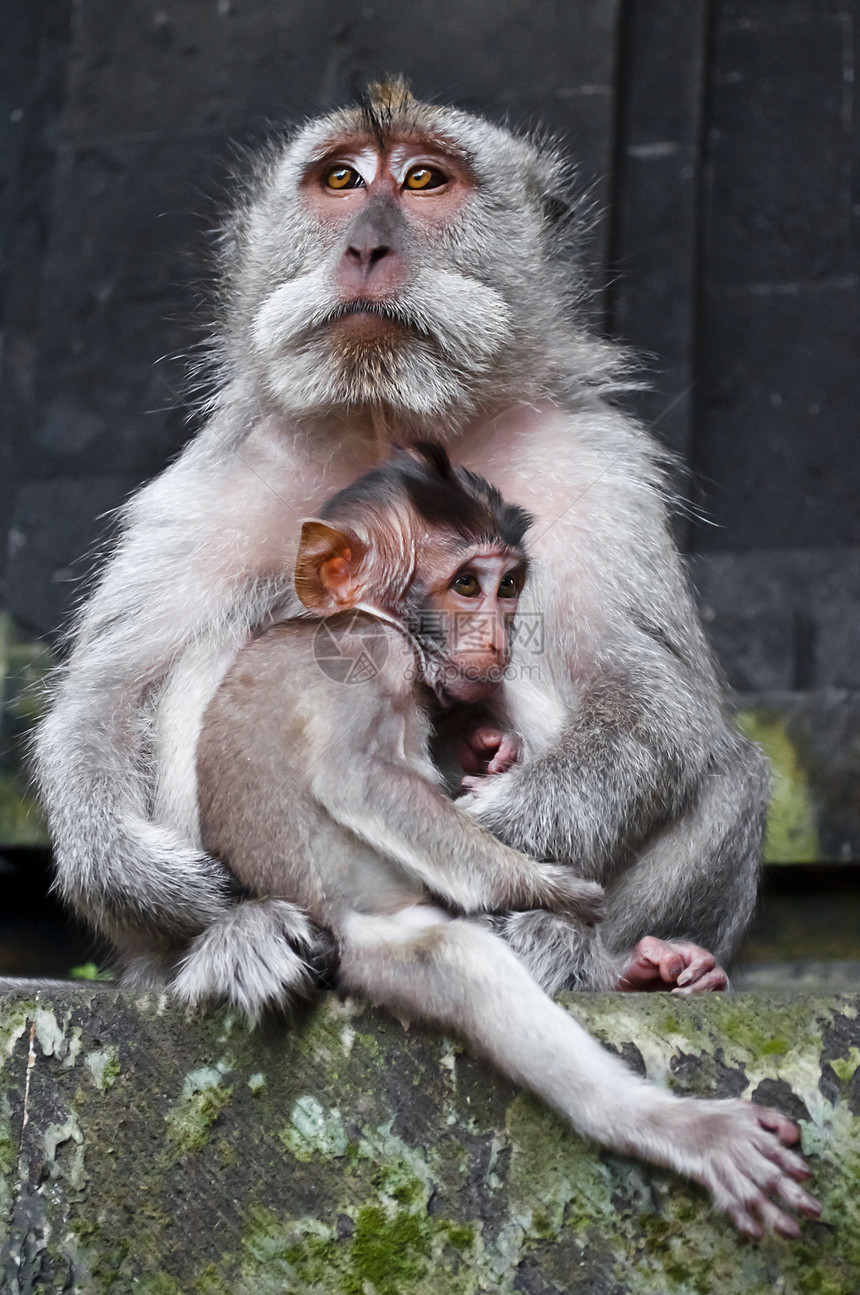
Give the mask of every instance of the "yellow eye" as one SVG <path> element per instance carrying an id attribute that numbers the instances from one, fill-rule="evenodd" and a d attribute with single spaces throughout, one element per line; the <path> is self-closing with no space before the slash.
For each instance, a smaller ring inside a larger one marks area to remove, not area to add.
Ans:
<path id="1" fill-rule="evenodd" d="M 335 190 L 341 190 L 364 187 L 364 180 L 354 168 L 346 166 L 332 168 L 326 175 L 325 183 L 328 188 Z"/>
<path id="2" fill-rule="evenodd" d="M 474 575 L 468 573 L 464 573 L 457 576 L 452 583 L 451 588 L 461 595 L 468 598 L 477 596 L 480 591 L 479 583 Z"/>
<path id="3" fill-rule="evenodd" d="M 428 166 L 416 165 L 408 171 L 405 180 L 405 188 L 414 191 L 425 191 L 443 186 L 447 182 L 447 178 L 440 170 Z"/>
<path id="4" fill-rule="evenodd" d="M 501 581 L 498 590 L 498 596 L 501 598 L 517 598 L 519 595 L 519 584 L 516 576 L 512 574 L 507 574 Z"/>

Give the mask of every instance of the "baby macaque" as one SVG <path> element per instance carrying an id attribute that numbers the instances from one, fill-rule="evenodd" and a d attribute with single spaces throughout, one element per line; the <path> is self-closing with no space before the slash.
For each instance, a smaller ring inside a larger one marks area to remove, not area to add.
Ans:
<path id="1" fill-rule="evenodd" d="M 511 948 L 485 924 L 485 915 L 512 910 L 554 911 L 574 923 L 595 923 L 602 915 L 602 889 L 563 865 L 543 863 L 502 844 L 445 794 L 429 749 L 433 706 L 484 704 L 498 696 L 509 655 L 511 626 L 528 566 L 522 541 L 531 519 L 479 476 L 450 465 L 443 450 L 427 445 L 405 451 L 340 492 L 302 530 L 294 583 L 307 615 L 268 628 L 239 652 L 207 708 L 197 753 L 203 845 L 228 866 L 255 899 L 243 900 L 193 941 L 175 984 L 180 995 L 191 1001 L 244 980 L 252 1005 L 280 955 L 277 906 L 300 904 L 337 946 L 339 987 L 392 1011 L 461 1035 L 473 1049 L 561 1112 L 578 1132 L 610 1147 L 674 1169 L 705 1185 L 741 1231 L 757 1236 L 766 1228 L 794 1237 L 798 1225 L 770 1196 L 802 1215 L 816 1217 L 820 1206 L 797 1184 L 809 1171 L 789 1146 L 798 1140 L 797 1128 L 779 1113 L 741 1101 L 704 1101 L 675 1097 L 632 1074 L 547 996 Z M 497 757 L 515 759 L 514 743 L 501 728 L 468 742 L 480 777 Z"/>

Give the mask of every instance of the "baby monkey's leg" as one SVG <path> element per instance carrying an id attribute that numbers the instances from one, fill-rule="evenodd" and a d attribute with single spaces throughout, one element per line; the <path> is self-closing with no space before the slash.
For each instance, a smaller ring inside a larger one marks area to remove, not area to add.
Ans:
<path id="1" fill-rule="evenodd" d="M 503 941 L 467 919 L 444 920 L 445 914 L 411 905 L 404 918 L 349 914 L 336 932 L 341 951 L 340 986 L 385 1007 L 398 1016 L 423 1020 L 458 1034 L 509 1077 L 533 1090 L 568 1119 L 578 1132 L 612 1148 L 675 1169 L 708 1187 L 719 1207 L 727 1211 L 740 1230 L 756 1237 L 767 1227 L 788 1236 L 797 1234 L 797 1223 L 767 1197 L 775 1194 L 799 1213 L 815 1217 L 820 1209 L 795 1181 L 809 1176 L 803 1161 L 786 1147 L 798 1140 L 797 1128 L 781 1114 L 741 1101 L 705 1101 L 675 1097 L 636 1076 L 597 1043 L 575 1020 L 547 997 Z"/>

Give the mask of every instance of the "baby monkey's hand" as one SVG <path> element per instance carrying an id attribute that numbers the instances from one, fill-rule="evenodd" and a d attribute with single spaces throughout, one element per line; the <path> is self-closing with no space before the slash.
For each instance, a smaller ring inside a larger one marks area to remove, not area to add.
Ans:
<path id="1" fill-rule="evenodd" d="M 481 725 L 459 740 L 454 753 L 466 776 L 461 781 L 461 790 L 471 790 L 485 777 L 504 772 L 511 768 L 518 758 L 520 751 L 520 741 L 516 734 L 498 729 L 491 725 Z"/>
<path id="2" fill-rule="evenodd" d="M 575 919 L 587 925 L 593 925 L 603 920 L 605 913 L 605 891 L 598 883 L 580 878 L 566 865 L 544 863 L 539 865 L 546 887 L 546 891 L 538 906 Z"/>

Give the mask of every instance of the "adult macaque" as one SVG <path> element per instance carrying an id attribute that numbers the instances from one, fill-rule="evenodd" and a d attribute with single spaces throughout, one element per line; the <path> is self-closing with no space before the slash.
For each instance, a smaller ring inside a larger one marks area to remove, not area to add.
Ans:
<path id="1" fill-rule="evenodd" d="M 460 111 L 419 104 L 399 84 L 374 88 L 363 105 L 313 121 L 267 155 L 223 241 L 224 296 L 215 385 L 204 428 L 178 460 L 127 504 L 121 538 L 75 628 L 72 651 L 37 743 L 38 774 L 56 845 L 58 890 L 113 943 L 129 983 L 164 984 L 189 941 L 223 917 L 234 901 L 227 870 L 203 851 L 198 824 L 195 761 L 202 714 L 246 636 L 294 613 L 291 578 L 302 520 L 414 434 L 456 446 L 456 457 L 534 515 L 531 577 L 520 610 L 542 618 L 544 650 L 536 669 L 520 670 L 521 645 L 513 647 L 517 678 L 507 688 L 510 727 L 522 742 L 516 759 L 469 790 L 469 812 L 504 842 L 533 859 L 565 863 L 607 888 L 607 916 L 601 925 L 570 940 L 571 925 L 542 912 L 518 914 L 507 935 L 548 984 L 660 983 L 687 991 L 717 987 L 725 978 L 693 941 L 721 961 L 730 956 L 753 906 L 768 781 L 761 755 L 733 730 L 666 523 L 666 488 L 655 445 L 610 399 L 625 379 L 616 350 L 590 334 L 577 312 L 578 277 L 568 254 L 572 181 L 555 153 Z M 278 913 L 284 989 L 305 977 L 315 929 L 300 908 L 284 903 Z"/>
<path id="2" fill-rule="evenodd" d="M 475 921 L 489 908 L 555 909 L 566 922 L 599 918 L 602 890 L 564 866 L 540 863 L 506 847 L 444 796 L 429 751 L 431 690 L 443 703 L 494 698 L 509 657 L 509 630 L 526 573 L 521 538 L 529 518 L 475 474 L 453 471 L 438 451 L 423 464 L 406 453 L 347 488 L 302 529 L 295 584 L 304 608 L 326 620 L 323 647 L 314 620 L 297 618 L 270 628 L 239 652 L 206 710 L 199 742 L 198 767 L 202 841 L 260 901 L 245 900 L 193 941 L 175 985 L 190 1000 L 224 988 L 235 996 L 237 980 L 254 1006 L 271 960 L 280 957 L 276 934 L 261 942 L 245 917 L 293 900 L 335 937 L 339 986 L 404 1016 L 457 1032 L 510 1077 L 529 1086 L 564 1115 L 577 1131 L 615 1149 L 673 1168 L 705 1185 L 743 1233 L 797 1235 L 797 1223 L 768 1197 L 773 1194 L 802 1215 L 816 1217 L 820 1206 L 797 1184 L 809 1171 L 789 1147 L 800 1135 L 781 1114 L 743 1102 L 678 1099 L 633 1075 L 548 998 L 503 941 Z M 344 673 L 369 653 L 375 668 L 353 677 Z M 457 622 L 472 612 L 473 629 L 464 647 Z"/>

